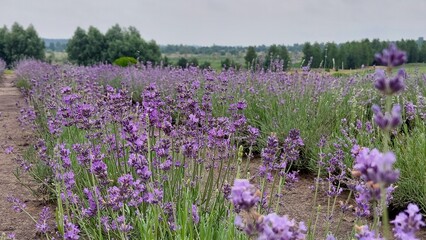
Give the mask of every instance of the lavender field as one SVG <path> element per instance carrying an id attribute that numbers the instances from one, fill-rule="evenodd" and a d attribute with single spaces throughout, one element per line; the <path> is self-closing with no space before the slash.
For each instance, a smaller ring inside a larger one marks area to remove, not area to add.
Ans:
<path id="1" fill-rule="evenodd" d="M 31 216 L 41 239 L 272 239 L 393 239 L 416 239 L 415 234 L 425 225 L 421 214 L 426 212 L 426 73 L 417 71 L 407 72 L 402 69 L 408 55 L 391 45 L 375 57 L 383 65 L 346 77 L 337 78 L 325 72 L 307 67 L 283 71 L 279 60 L 268 69 L 256 67 L 249 69 L 214 71 L 210 69 L 165 67 L 140 64 L 124 68 L 112 65 L 99 65 L 88 67 L 69 65 L 51 65 L 37 60 L 24 60 L 16 64 L 17 83 L 26 99 L 19 121 L 22 127 L 34 132 L 34 143 L 26 152 L 20 162 L 23 171 L 28 173 L 37 183 L 36 193 L 48 203 L 39 216 Z M 311 207 L 299 210 L 307 213 L 308 219 L 297 219 L 283 211 L 284 196 L 292 192 L 296 182 L 311 175 Z M 25 212 L 24 203 L 11 196 L 10 201 L 16 210 Z M 347 215 L 354 218 L 349 227 L 343 227 L 342 222 Z"/>

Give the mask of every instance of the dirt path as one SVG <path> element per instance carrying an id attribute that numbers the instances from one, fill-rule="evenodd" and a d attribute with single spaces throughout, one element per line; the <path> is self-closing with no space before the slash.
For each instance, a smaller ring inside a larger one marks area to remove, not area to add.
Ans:
<path id="1" fill-rule="evenodd" d="M 10 234 L 15 233 L 17 239 L 36 239 L 35 230 L 35 223 L 24 213 L 18 213 L 13 210 L 11 204 L 7 200 L 8 195 L 21 199 L 26 205 L 27 211 L 37 218 L 42 207 L 39 201 L 36 200 L 28 189 L 20 185 L 14 174 L 19 166 L 14 159 L 25 150 L 30 141 L 30 134 L 22 130 L 17 120 L 20 109 L 16 106 L 17 102 L 23 102 L 23 98 L 20 92 L 14 85 L 16 78 L 15 74 L 2 74 L 0 82 L 0 233 Z M 11 149 L 13 146 L 13 152 L 8 154 Z"/>

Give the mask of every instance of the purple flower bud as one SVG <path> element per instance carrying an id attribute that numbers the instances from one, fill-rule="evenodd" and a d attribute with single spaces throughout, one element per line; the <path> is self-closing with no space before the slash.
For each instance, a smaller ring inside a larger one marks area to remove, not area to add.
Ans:
<path id="1" fill-rule="evenodd" d="M 381 54 L 379 53 L 375 54 L 375 58 L 378 63 L 386 66 L 393 67 L 401 65 L 407 61 L 407 55 L 405 51 L 402 51 L 398 49 L 395 43 L 391 43 L 388 48 L 383 50 Z"/>
<path id="2" fill-rule="evenodd" d="M 271 213 L 264 217 L 258 239 L 260 240 L 279 239 L 286 239 L 290 240 L 291 239 L 298 240 L 305 239 L 306 235 L 306 228 L 305 223 L 301 222 L 297 224 L 294 219 L 291 220 L 285 215 L 281 217 L 275 213 Z"/>
<path id="3" fill-rule="evenodd" d="M 6 154 L 10 154 L 13 153 L 14 149 L 14 147 L 12 146 L 8 146 L 7 148 L 6 146 L 5 152 Z"/>
<path id="4" fill-rule="evenodd" d="M 415 105 L 411 102 L 407 102 L 405 105 L 405 113 L 408 120 L 414 120 L 416 113 L 416 105 Z"/>
<path id="5" fill-rule="evenodd" d="M 367 148 L 363 148 L 356 157 L 355 161 L 354 170 L 359 172 L 361 175 L 361 179 L 367 182 L 380 183 L 387 185 L 391 184 L 396 182 L 399 177 L 399 171 L 392 168 L 396 160 L 395 156 L 392 152 L 384 153 L 384 154 L 380 152 L 376 149 L 371 150 Z"/>
<path id="6" fill-rule="evenodd" d="M 396 226 L 393 228 L 394 234 L 397 240 L 413 239 L 414 240 L 416 239 L 415 234 L 421 227 L 426 225 L 422 219 L 422 216 L 419 209 L 417 205 L 410 203 L 405 211 L 398 214 L 395 219 L 391 222 Z"/>
<path id="7" fill-rule="evenodd" d="M 381 235 L 377 235 L 375 231 L 374 230 L 370 230 L 368 226 L 366 225 L 364 225 L 356 228 L 358 232 L 359 233 L 355 234 L 356 239 L 363 240 L 383 240 L 385 239 L 379 236 Z"/>
<path id="8" fill-rule="evenodd" d="M 15 212 L 21 212 L 26 208 L 26 204 L 19 199 L 15 197 L 11 196 L 8 196 L 7 199 L 8 202 L 13 204 L 13 206 L 12 207 Z"/>
<path id="9" fill-rule="evenodd" d="M 51 216 L 50 210 L 49 207 L 43 207 L 43 208 L 39 216 L 39 218 L 36 224 L 36 227 L 37 231 L 43 234 L 45 234 L 49 229 L 48 221 Z"/>
<path id="10" fill-rule="evenodd" d="M 70 221 L 68 216 L 64 216 L 64 236 L 63 236 L 65 240 L 77 240 L 80 238 L 79 235 L 80 231 L 77 225 L 74 224 Z"/>
<path id="11" fill-rule="evenodd" d="M 384 94 L 387 95 L 392 95 L 401 91 L 405 88 L 404 81 L 406 73 L 403 69 L 399 70 L 397 75 L 393 77 L 389 78 L 386 75 L 383 69 L 377 69 L 375 73 L 375 87 Z"/>
<path id="12" fill-rule="evenodd" d="M 240 209 L 248 210 L 252 208 L 259 200 L 259 194 L 257 194 L 257 189 L 246 179 L 235 179 L 234 184 L 234 185 L 231 190 L 231 194 L 230 198 L 234 204 L 235 208 Z"/>
<path id="13" fill-rule="evenodd" d="M 392 109 L 391 113 L 387 113 L 383 114 L 381 111 L 380 107 L 377 105 L 373 105 L 372 109 L 374 114 L 374 120 L 375 122 L 381 129 L 386 130 L 390 130 L 395 128 L 401 124 L 402 122 L 401 111 L 401 107 L 398 105 L 394 105 Z"/>
<path id="14" fill-rule="evenodd" d="M 194 204 L 193 203 L 191 210 L 192 220 L 195 225 L 197 225 L 199 222 L 200 218 L 198 214 L 198 210 L 196 205 Z"/>

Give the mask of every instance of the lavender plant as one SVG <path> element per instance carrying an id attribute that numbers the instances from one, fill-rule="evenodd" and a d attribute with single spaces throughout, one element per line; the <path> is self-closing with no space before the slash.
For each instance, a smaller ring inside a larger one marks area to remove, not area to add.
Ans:
<path id="1" fill-rule="evenodd" d="M 46 190 L 46 198 L 56 201 L 55 226 L 49 226 L 47 209 L 35 221 L 38 231 L 49 238 L 82 239 L 247 239 L 247 235 L 261 239 L 298 239 L 333 238 L 338 235 L 343 216 L 353 210 L 358 225 L 370 223 L 367 218 L 386 205 L 399 173 L 393 169 L 395 155 L 372 148 L 379 144 L 396 147 L 392 142 L 394 127 L 402 123 L 401 108 L 395 107 L 393 113 L 387 108 L 374 107 L 375 126 L 371 122 L 370 110 L 364 107 L 378 100 L 369 86 L 374 76 L 370 75 L 353 77 L 346 82 L 314 71 L 306 71 L 290 73 L 279 71 L 237 71 L 233 69 L 217 72 L 195 68 L 181 69 L 141 66 L 123 68 L 107 65 L 90 67 L 54 66 L 34 61 L 25 61 L 18 64 L 16 74 L 32 85 L 26 93 L 28 105 L 22 105 L 22 115 L 19 120 L 23 127 L 34 129 L 40 139 L 26 156 L 25 168 Z M 306 225 L 279 214 L 284 190 L 288 190 L 297 179 L 298 170 L 313 169 L 317 171 L 312 214 Z M 384 73 L 378 70 L 376 87 L 387 96 L 401 91 L 406 75 L 401 71 L 393 78 L 388 78 L 390 71 Z M 379 212 L 370 226 L 364 225 L 351 235 L 360 238 L 371 235 L 379 238 Z M 415 113 L 411 104 L 404 108 L 415 122 L 425 110 L 417 99 L 406 98 L 417 106 Z M 383 62 L 399 63 L 403 58 L 395 48 L 383 54 Z M 345 201 L 339 201 L 346 186 L 351 190 Z M 351 179 L 348 169 L 354 160 L 355 179 Z M 319 207 L 320 196 L 326 196 L 326 207 Z M 385 129 L 384 136 L 377 130 L 376 125 Z M 322 209 L 325 213 L 325 222 L 321 218 Z M 425 126 L 417 123 L 415 130 Z M 425 95 L 417 89 L 418 96 Z"/>

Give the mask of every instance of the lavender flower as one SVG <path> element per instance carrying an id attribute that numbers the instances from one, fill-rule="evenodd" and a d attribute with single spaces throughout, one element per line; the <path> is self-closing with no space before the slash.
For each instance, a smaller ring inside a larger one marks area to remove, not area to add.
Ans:
<path id="1" fill-rule="evenodd" d="M 367 148 L 362 148 L 359 152 L 355 160 L 354 171 L 355 169 L 355 175 L 361 176 L 361 179 L 367 182 L 371 182 L 374 184 L 383 184 L 388 185 L 396 182 L 399 177 L 399 171 L 392 168 L 396 160 L 395 155 L 391 152 L 386 153 L 382 153 L 375 149 L 371 150 Z"/>
<path id="2" fill-rule="evenodd" d="M 406 74 L 404 70 L 402 69 L 398 70 L 398 74 L 394 77 L 390 78 L 386 76 L 385 71 L 382 69 L 377 69 L 375 75 L 376 81 L 374 84 L 375 87 L 384 94 L 387 95 L 392 95 L 401 91 L 404 90 L 405 85 L 404 84 L 404 79 Z"/>
<path id="3" fill-rule="evenodd" d="M 46 206 L 44 206 L 39 216 L 39 218 L 36 224 L 36 227 L 37 231 L 43 234 L 47 233 L 49 230 L 49 228 L 48 221 L 51 216 L 50 208 Z"/>
<path id="4" fill-rule="evenodd" d="M 415 233 L 423 226 L 425 226 L 425 222 L 422 220 L 422 216 L 419 209 L 417 205 L 410 203 L 405 211 L 400 213 L 396 216 L 395 220 L 391 221 L 395 226 L 393 229 L 396 239 L 401 240 L 419 240 L 415 237 Z"/>
<path id="5" fill-rule="evenodd" d="M 77 240 L 81 237 L 79 235 L 80 231 L 78 226 L 74 224 L 70 221 L 68 216 L 65 215 L 64 218 L 64 236 L 63 236 L 65 240 Z"/>
<path id="6" fill-rule="evenodd" d="M 296 224 L 296 221 L 293 219 L 290 221 L 286 215 L 281 217 L 275 213 L 271 213 L 264 217 L 261 226 L 261 230 L 259 234 L 258 240 L 270 240 L 274 239 L 287 240 L 292 240 L 305 239 L 306 235 L 306 225 L 302 222 Z"/>
<path id="7" fill-rule="evenodd" d="M 405 105 L 405 111 L 407 119 L 411 121 L 412 120 L 414 120 L 416 113 L 416 105 L 415 105 L 411 102 L 407 102 Z"/>
<path id="8" fill-rule="evenodd" d="M 230 197 L 236 209 L 240 209 L 247 210 L 251 209 L 260 199 L 260 194 L 258 190 L 246 179 L 235 179 L 234 184 L 232 188 Z"/>
<path id="9" fill-rule="evenodd" d="M 382 129 L 386 130 L 390 130 L 397 127 L 398 126 L 402 123 L 401 111 L 401 107 L 398 105 L 394 105 L 392 109 L 391 113 L 387 113 L 383 114 L 381 111 L 379 106 L 375 105 L 373 105 L 372 109 L 374 113 L 374 120 L 377 125 Z"/>
<path id="10" fill-rule="evenodd" d="M 196 205 L 194 203 L 191 208 L 191 212 L 192 218 L 193 223 L 196 225 L 199 223 L 200 219 L 199 215 L 198 214 L 198 210 Z"/>
<path id="11" fill-rule="evenodd" d="M 375 58 L 376 60 L 379 64 L 391 67 L 399 66 L 401 65 L 407 61 L 407 55 L 405 51 L 400 51 L 397 47 L 395 43 L 391 43 L 388 48 L 383 50 L 382 53 L 375 54 Z"/>
<path id="12" fill-rule="evenodd" d="M 368 226 L 366 225 L 362 225 L 364 226 L 356 227 L 358 233 L 355 234 L 356 239 L 361 240 L 386 240 L 383 238 L 379 236 L 381 235 L 375 234 L 377 233 L 373 230 L 370 230 Z"/>
<path id="13" fill-rule="evenodd" d="M 13 153 L 14 149 L 14 147 L 13 146 L 9 146 L 5 148 L 5 152 L 6 154 L 10 154 Z"/>
<path id="14" fill-rule="evenodd" d="M 13 204 L 12 209 L 13 207 L 13 210 L 17 212 L 21 212 L 26 208 L 26 204 L 19 199 L 15 197 L 11 196 L 8 196 L 7 199 L 8 202 Z"/>
<path id="15" fill-rule="evenodd" d="M 333 234 L 329 233 L 328 235 L 327 233 L 326 240 L 336 240 L 336 239 Z"/>

